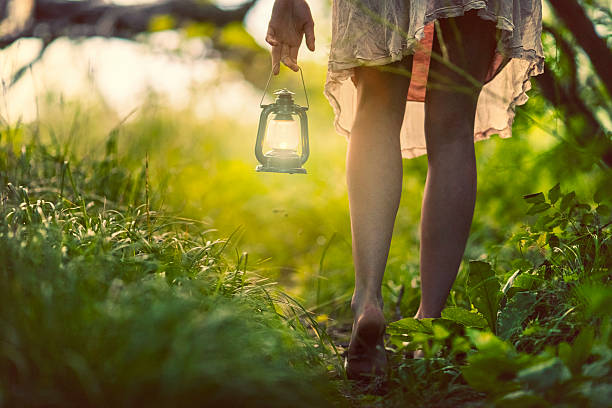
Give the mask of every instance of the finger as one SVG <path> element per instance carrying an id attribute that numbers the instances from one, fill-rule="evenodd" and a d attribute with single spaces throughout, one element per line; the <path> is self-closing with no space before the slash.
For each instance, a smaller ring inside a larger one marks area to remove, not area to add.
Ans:
<path id="1" fill-rule="evenodd" d="M 289 54 L 293 67 L 289 66 L 295 71 L 299 71 L 299 67 L 297 64 L 298 50 L 299 52 L 299 46 L 295 47 L 294 46 L 290 47 Z"/>
<path id="2" fill-rule="evenodd" d="M 310 51 L 315 51 L 315 42 L 314 27 L 314 23 L 315 22 L 311 21 L 305 24 L 303 28 L 305 36 L 306 44 Z"/>
<path id="3" fill-rule="evenodd" d="M 271 52 L 273 72 L 274 75 L 278 75 L 280 68 L 280 64 L 282 45 L 276 45 L 278 46 L 273 46 Z"/>
<path id="4" fill-rule="evenodd" d="M 279 43 L 275 36 L 275 32 L 273 27 L 269 26 L 267 31 L 266 38 L 265 37 L 266 42 L 273 46 L 275 46 L 279 45 Z"/>
<path id="5" fill-rule="evenodd" d="M 290 52 L 291 52 L 291 48 L 288 44 L 284 44 L 282 45 L 281 58 L 281 62 L 292 70 L 297 71 L 297 67 L 296 63 L 292 60 Z"/>

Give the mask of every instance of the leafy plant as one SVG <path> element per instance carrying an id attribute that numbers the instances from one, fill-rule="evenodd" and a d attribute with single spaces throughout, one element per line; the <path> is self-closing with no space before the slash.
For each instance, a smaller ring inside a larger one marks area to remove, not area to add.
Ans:
<path id="1" fill-rule="evenodd" d="M 469 302 L 462 307 L 450 305 L 443 310 L 440 319 L 402 319 L 389 325 L 390 341 L 396 352 L 424 349 L 426 359 L 443 359 L 448 366 L 457 367 L 463 380 L 476 390 L 484 393 L 491 404 L 501 407 L 527 406 L 532 407 L 559 406 L 607 406 L 612 398 L 612 384 L 609 377 L 612 354 L 610 332 L 612 324 L 608 297 L 611 287 L 610 264 L 612 260 L 610 217 L 604 195 L 599 189 L 594 196 L 595 206 L 579 201 L 574 192 L 564 194 L 558 183 L 546 193 L 529 194 L 522 198 L 530 205 L 526 212 L 532 221 L 506 241 L 518 247 L 519 255 L 512 263 L 518 269 L 508 272 L 496 272 L 490 261 L 470 261 L 466 282 Z"/>

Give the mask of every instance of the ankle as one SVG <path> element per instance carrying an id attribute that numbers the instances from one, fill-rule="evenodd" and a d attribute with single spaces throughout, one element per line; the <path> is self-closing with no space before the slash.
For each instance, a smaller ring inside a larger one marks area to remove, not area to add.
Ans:
<path id="1" fill-rule="evenodd" d="M 437 318 L 441 317 L 441 313 L 440 311 L 428 310 L 424 308 L 420 307 L 419 308 L 414 316 L 414 319 L 433 318 Z"/>
<path id="2" fill-rule="evenodd" d="M 382 312 L 383 308 L 383 303 L 382 296 L 378 295 L 372 296 L 361 296 L 354 294 L 351 303 L 351 308 L 355 316 L 361 315 L 365 310 L 370 309 L 374 309 L 378 310 Z"/>

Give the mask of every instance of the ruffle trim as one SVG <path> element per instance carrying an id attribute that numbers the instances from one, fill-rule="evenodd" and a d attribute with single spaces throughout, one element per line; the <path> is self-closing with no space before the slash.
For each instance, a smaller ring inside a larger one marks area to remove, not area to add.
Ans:
<path id="1" fill-rule="evenodd" d="M 495 134 L 504 139 L 512 137 L 512 128 L 516 112 L 516 107 L 525 104 L 530 97 L 526 94 L 531 88 L 531 77 L 544 73 L 544 57 L 535 56 L 535 50 L 532 55 L 528 52 L 523 52 L 523 59 L 529 59 L 530 63 L 526 71 L 525 77 L 522 83 L 521 90 L 514 96 L 507 109 L 507 126 L 502 129 L 491 128 L 478 132 L 474 132 L 474 143 L 480 141 L 489 139 Z M 419 157 L 427 153 L 426 147 L 416 146 L 418 147 L 402 148 L 402 157 L 408 159 Z M 349 136 L 350 132 L 343 128 L 345 136 Z M 337 132 L 339 126 L 335 126 Z"/>

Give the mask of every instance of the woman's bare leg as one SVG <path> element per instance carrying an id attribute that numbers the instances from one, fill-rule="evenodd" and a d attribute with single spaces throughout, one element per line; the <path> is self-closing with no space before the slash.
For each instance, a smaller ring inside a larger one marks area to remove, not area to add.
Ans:
<path id="1" fill-rule="evenodd" d="M 373 372 L 379 375 L 386 367 L 386 357 L 382 343 L 385 324 L 382 309 L 381 286 L 402 188 L 402 162 L 399 136 L 405 109 L 412 58 L 408 58 L 395 66 L 405 69 L 406 75 L 389 73 L 374 67 L 356 67 L 355 77 L 358 99 L 357 110 L 349 142 L 347 156 L 347 180 L 351 221 L 353 254 L 355 273 L 355 290 L 351 304 L 354 314 L 354 325 L 348 353 L 347 375 L 351 378 L 357 378 L 360 374 Z"/>
<path id="2" fill-rule="evenodd" d="M 422 298 L 415 318 L 439 317 L 455 279 L 465 248 L 472 220 L 476 197 L 477 179 L 473 135 L 476 103 L 482 86 L 473 86 L 463 77 L 432 58 L 428 84 L 443 85 L 435 79 L 440 76 L 448 80 L 444 89 L 428 87 L 426 95 L 425 116 L 425 129 L 428 159 L 428 170 L 422 207 L 420 253 L 420 267 Z M 439 19 L 450 62 L 460 67 L 482 84 L 494 54 L 496 43 L 495 23 L 482 20 L 473 10 L 460 17 Z M 434 38 L 434 52 L 440 53 L 438 38 Z M 470 92 L 461 92 L 456 86 L 473 88 Z"/>

